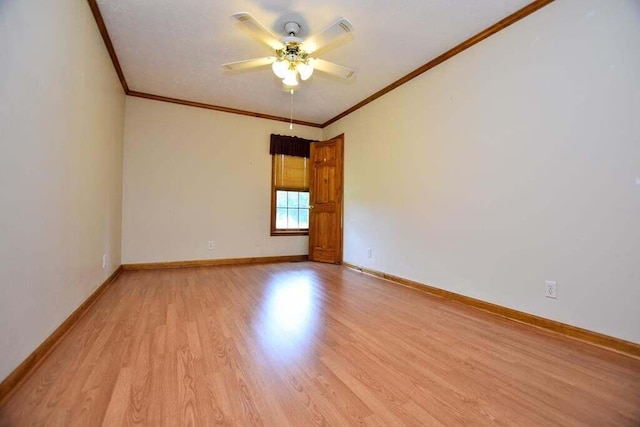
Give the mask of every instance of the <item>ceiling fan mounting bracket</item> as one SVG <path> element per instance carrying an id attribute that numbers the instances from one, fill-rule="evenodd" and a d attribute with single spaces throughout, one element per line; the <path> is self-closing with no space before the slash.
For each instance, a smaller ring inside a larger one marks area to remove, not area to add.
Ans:
<path id="1" fill-rule="evenodd" d="M 286 33 L 290 36 L 296 36 L 299 31 L 300 31 L 301 27 L 298 23 L 293 21 L 289 21 L 284 24 L 284 29 Z"/>

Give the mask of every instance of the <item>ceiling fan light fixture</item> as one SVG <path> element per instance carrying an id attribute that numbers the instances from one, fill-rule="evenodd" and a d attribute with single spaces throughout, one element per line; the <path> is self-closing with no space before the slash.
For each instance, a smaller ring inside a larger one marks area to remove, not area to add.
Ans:
<path id="1" fill-rule="evenodd" d="M 348 20 L 341 18 L 320 32 L 305 39 L 298 37 L 301 27 L 297 22 L 291 21 L 285 23 L 284 28 L 286 35 L 278 40 L 276 36 L 249 14 L 245 12 L 239 12 L 233 16 L 243 28 L 260 41 L 274 50 L 275 56 L 252 59 L 223 64 L 224 68 L 229 71 L 239 71 L 271 65 L 273 73 L 282 80 L 283 86 L 289 90 L 297 89 L 300 80 L 304 81 L 310 79 L 316 69 L 322 72 L 343 78 L 348 79 L 354 75 L 355 71 L 331 62 L 309 56 L 315 51 L 330 45 L 340 38 L 353 31 L 353 27 Z"/>
<path id="2" fill-rule="evenodd" d="M 297 86 L 298 82 L 296 76 L 296 70 L 290 68 L 286 73 L 286 75 L 283 80 L 283 84 L 287 86 Z"/>
<path id="3" fill-rule="evenodd" d="M 305 62 L 299 62 L 296 67 L 298 74 L 299 72 L 300 78 L 304 81 L 305 81 L 311 77 L 313 73 L 314 70 L 312 66 Z"/>
<path id="4" fill-rule="evenodd" d="M 288 61 L 282 60 L 277 60 L 279 61 L 275 61 L 272 65 L 272 69 L 274 73 L 277 77 L 282 79 L 286 77 L 287 76 L 287 72 L 289 69 L 289 65 Z"/>

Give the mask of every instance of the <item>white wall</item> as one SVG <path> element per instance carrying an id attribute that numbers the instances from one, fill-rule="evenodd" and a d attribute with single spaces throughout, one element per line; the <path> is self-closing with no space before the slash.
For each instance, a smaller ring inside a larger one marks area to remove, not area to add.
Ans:
<path id="1" fill-rule="evenodd" d="M 122 140 L 124 116 L 124 94 L 86 1 L 70 0 L 58 1 L 40 0 L 36 1 L 0 1 L 0 378 L 0 382 L 58 327 L 120 264 L 122 177 Z M 108 254 L 107 268 L 102 268 L 102 253 Z"/>
<path id="2" fill-rule="evenodd" d="M 126 108 L 124 168 L 123 226 L 123 263 L 132 263 L 265 256 L 307 254 L 307 236 L 270 237 L 270 207 L 271 157 L 268 152 L 270 133 L 294 135 L 311 139 L 321 139 L 321 129 L 295 125 L 292 132 L 286 123 L 131 97 L 127 97 Z M 214 241 L 215 250 L 208 250 L 207 241 Z"/>
<path id="3" fill-rule="evenodd" d="M 476 298 L 640 343 L 640 118 L 640 3 L 636 1 L 564 0 L 553 3 L 323 130 L 325 138 L 345 132 L 345 261 L 425 283 Z M 544 280 L 558 281 L 558 300 L 544 299 Z M 366 258 L 366 248 L 372 248 L 373 258 Z"/>

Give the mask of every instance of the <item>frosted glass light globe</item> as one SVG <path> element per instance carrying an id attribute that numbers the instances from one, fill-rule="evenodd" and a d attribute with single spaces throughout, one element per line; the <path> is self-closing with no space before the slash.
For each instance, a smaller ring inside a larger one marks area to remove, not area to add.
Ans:
<path id="1" fill-rule="evenodd" d="M 312 66 L 308 64 L 302 62 L 296 65 L 298 66 L 296 67 L 301 79 L 304 81 L 311 77 L 311 74 L 312 76 L 314 70 Z"/>
<path id="2" fill-rule="evenodd" d="M 287 70 L 286 75 L 283 80 L 283 84 L 287 85 L 288 86 L 297 86 L 298 82 L 296 76 L 296 72 L 294 69 L 291 69 Z"/>
<path id="3" fill-rule="evenodd" d="M 280 60 L 278 60 L 272 64 L 272 69 L 274 73 L 277 77 L 282 79 L 286 77 L 286 74 L 289 68 L 289 65 L 288 61 Z"/>

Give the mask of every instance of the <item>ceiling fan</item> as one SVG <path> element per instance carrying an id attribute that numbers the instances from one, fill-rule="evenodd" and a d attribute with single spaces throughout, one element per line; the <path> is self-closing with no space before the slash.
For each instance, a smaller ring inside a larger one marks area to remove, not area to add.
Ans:
<path id="1" fill-rule="evenodd" d="M 241 71 L 271 65 L 275 75 L 280 78 L 287 89 L 292 89 L 298 85 L 298 75 L 302 81 L 310 78 L 315 69 L 345 79 L 350 79 L 355 75 L 355 71 L 349 68 L 311 56 L 317 51 L 333 43 L 354 30 L 352 25 L 346 18 L 341 18 L 331 25 L 318 33 L 304 40 L 296 36 L 302 27 L 296 22 L 291 21 L 284 24 L 285 36 L 279 39 L 271 32 L 248 13 L 240 12 L 232 15 L 248 32 L 275 52 L 275 56 L 271 56 L 223 64 L 224 68 L 231 71 Z"/>

